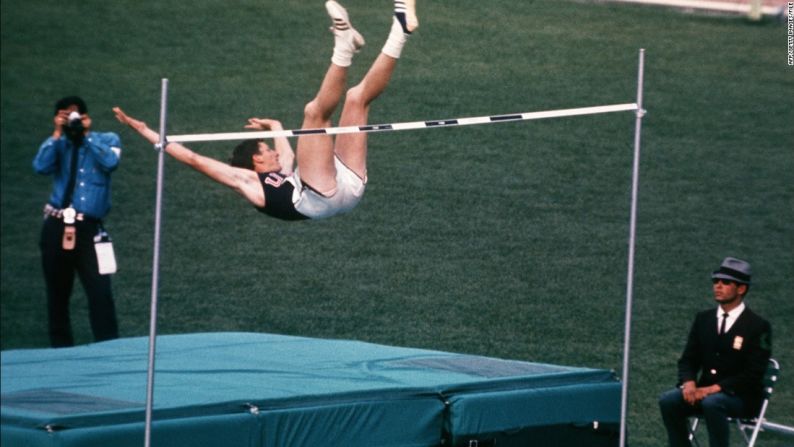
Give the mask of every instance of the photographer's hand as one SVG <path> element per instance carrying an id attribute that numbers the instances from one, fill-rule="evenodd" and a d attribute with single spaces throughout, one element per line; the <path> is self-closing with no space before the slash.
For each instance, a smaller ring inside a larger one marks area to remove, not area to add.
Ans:
<path id="1" fill-rule="evenodd" d="M 54 130 L 52 136 L 53 139 L 59 139 L 63 134 L 63 128 L 68 122 L 68 118 L 69 112 L 66 110 L 59 110 L 57 114 L 55 115 L 54 120 Z"/>
<path id="2" fill-rule="evenodd" d="M 84 131 L 84 135 L 88 134 L 91 128 L 92 124 L 92 120 L 88 114 L 86 114 L 82 116 L 81 120 L 83 125 Z"/>

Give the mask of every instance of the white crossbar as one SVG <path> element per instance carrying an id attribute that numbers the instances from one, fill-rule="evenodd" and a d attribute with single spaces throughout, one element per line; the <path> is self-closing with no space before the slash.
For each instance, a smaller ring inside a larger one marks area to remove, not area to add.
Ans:
<path id="1" fill-rule="evenodd" d="M 746 14 L 751 13 L 754 6 L 754 0 L 740 2 L 728 1 L 684 0 L 611 0 L 616 2 L 631 3 L 661 6 L 666 6 L 678 8 L 703 10 Z M 765 15 L 774 16 L 783 14 L 784 6 L 764 5 L 760 5 L 760 12 Z"/>
<path id="2" fill-rule="evenodd" d="M 286 137 L 295 137 L 320 134 L 334 135 L 356 133 L 386 132 L 393 131 L 458 126 L 481 124 L 489 124 L 513 121 L 520 121 L 573 116 L 586 115 L 639 110 L 636 103 L 610 105 L 513 114 L 461 118 L 371 125 L 273 131 L 254 131 L 222 133 L 189 134 L 168 136 L 166 141 L 179 143 L 198 142 L 223 141 L 267 138 Z"/>

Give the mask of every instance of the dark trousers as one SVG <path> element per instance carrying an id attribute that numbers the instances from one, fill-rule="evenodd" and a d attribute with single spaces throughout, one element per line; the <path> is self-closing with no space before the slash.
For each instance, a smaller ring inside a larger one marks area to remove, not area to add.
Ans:
<path id="1" fill-rule="evenodd" d="M 47 217 L 44 221 L 40 242 L 43 269 L 47 293 L 49 329 L 50 340 L 52 347 L 65 347 L 74 345 L 70 319 L 69 304 L 73 286 L 75 273 L 79 276 L 88 300 L 90 322 L 95 340 L 100 341 L 118 338 L 118 328 L 114 303 L 112 295 L 110 275 L 99 275 L 93 238 L 99 232 L 100 223 L 94 220 L 76 221 L 76 247 L 72 250 L 62 250 L 62 243 L 64 225 L 61 220 L 53 217 Z"/>
<path id="2" fill-rule="evenodd" d="M 709 441 L 709 447 L 728 447 L 730 430 L 729 423 L 726 417 L 736 417 L 742 415 L 744 407 L 742 399 L 721 392 L 710 395 L 694 406 L 685 401 L 681 390 L 676 388 L 668 391 L 660 396 L 659 403 L 662 416 L 667 432 L 670 447 L 691 447 L 688 437 L 689 433 L 689 417 L 697 415 L 703 417 L 707 426 Z"/>

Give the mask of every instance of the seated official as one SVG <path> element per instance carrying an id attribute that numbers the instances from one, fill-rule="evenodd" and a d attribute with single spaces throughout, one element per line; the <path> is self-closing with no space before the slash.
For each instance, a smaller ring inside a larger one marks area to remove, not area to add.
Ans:
<path id="1" fill-rule="evenodd" d="M 729 257 L 724 259 L 719 269 L 712 274 L 713 296 L 719 307 L 698 313 L 689 333 L 685 348 L 678 362 L 678 387 L 662 394 L 659 403 L 670 447 L 690 446 L 688 418 L 697 415 L 704 418 L 708 431 L 710 447 L 729 447 L 729 426 L 728 417 L 744 417 L 756 415 L 763 399 L 763 378 L 771 352 L 771 326 L 767 321 L 752 311 L 743 301 L 749 290 L 751 278 L 751 265 L 745 261 Z"/>

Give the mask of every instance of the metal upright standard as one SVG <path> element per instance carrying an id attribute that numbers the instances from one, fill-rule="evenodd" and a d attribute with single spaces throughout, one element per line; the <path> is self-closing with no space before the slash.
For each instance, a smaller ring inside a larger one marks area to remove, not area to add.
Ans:
<path id="1" fill-rule="evenodd" d="M 627 277 L 625 318 L 624 339 L 624 354 L 622 376 L 621 411 L 620 436 L 620 447 L 626 447 L 626 434 L 628 402 L 628 391 L 630 356 L 630 344 L 634 271 L 638 197 L 639 181 L 640 148 L 642 119 L 645 113 L 643 106 L 644 59 L 646 50 L 640 48 L 639 55 L 637 82 L 637 105 L 635 125 L 631 204 L 629 232 L 629 243 Z"/>
<path id="2" fill-rule="evenodd" d="M 164 156 L 166 132 L 168 78 L 161 81 L 161 104 L 159 130 L 160 141 L 155 147 L 158 153 L 158 161 L 156 194 L 154 240 L 151 297 L 150 324 L 146 403 L 145 422 L 145 447 L 149 447 L 151 443 L 152 422 L 154 387 L 156 342 L 157 330 L 157 314 L 159 283 L 160 243 L 160 236 L 162 212 L 162 202 L 164 171 Z"/>

